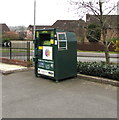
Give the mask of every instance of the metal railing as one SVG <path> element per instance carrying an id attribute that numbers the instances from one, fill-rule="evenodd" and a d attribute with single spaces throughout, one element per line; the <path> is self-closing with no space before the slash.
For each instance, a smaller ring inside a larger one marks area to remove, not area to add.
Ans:
<path id="1" fill-rule="evenodd" d="M 2 50 L 2 57 L 10 59 L 13 59 L 25 61 L 29 62 L 31 59 L 33 55 L 33 49 L 32 48 L 34 47 L 30 47 L 33 45 L 31 45 L 31 41 L 11 41 L 9 47 L 7 46 L 8 47 L 3 47 Z"/>

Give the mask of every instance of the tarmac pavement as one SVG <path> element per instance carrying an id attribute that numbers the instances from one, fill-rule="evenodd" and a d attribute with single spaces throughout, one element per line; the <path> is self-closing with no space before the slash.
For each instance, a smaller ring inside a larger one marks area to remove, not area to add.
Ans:
<path id="1" fill-rule="evenodd" d="M 2 75 L 2 114 L 4 118 L 117 118 L 117 91 L 118 87 L 113 86 L 104 84 L 97 83 L 89 81 L 88 81 L 83 77 L 79 77 L 70 79 L 56 83 L 51 80 L 42 78 L 36 78 L 34 74 L 33 69 L 26 71 L 13 73 L 15 74 Z M 0 63 L 0 68 L 2 73 L 8 73 L 16 71 L 28 70 L 26 69 L 28 68 L 20 66 L 16 65 L 11 65 Z"/>
<path id="2" fill-rule="evenodd" d="M 36 78 L 32 69 L 28 71 L 22 72 L 17 72 L 13 74 L 5 75 L 3 75 L 2 83 L 2 87 L 3 111 L 2 113 L 4 118 L 117 118 L 117 87 L 109 85 L 101 84 L 93 82 L 87 81 L 85 79 L 75 78 L 70 79 L 62 81 L 58 83 L 53 82 L 52 80 L 41 78 Z"/>

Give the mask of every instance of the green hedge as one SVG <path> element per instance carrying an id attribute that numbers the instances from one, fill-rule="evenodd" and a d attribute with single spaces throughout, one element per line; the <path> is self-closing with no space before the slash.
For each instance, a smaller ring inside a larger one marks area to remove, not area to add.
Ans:
<path id="1" fill-rule="evenodd" d="M 90 75 L 94 76 L 103 77 L 111 79 L 118 80 L 119 82 L 119 65 L 116 65 L 106 64 L 102 62 L 98 63 L 99 62 L 83 62 L 79 61 L 77 64 L 77 72 L 81 74 Z"/>

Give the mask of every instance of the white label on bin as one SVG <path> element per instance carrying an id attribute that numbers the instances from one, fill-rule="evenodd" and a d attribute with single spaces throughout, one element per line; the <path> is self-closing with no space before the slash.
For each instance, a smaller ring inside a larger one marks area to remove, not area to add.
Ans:
<path id="1" fill-rule="evenodd" d="M 55 40 L 55 45 L 57 45 L 57 40 Z"/>
<path id="2" fill-rule="evenodd" d="M 38 68 L 38 74 L 46 75 L 47 76 L 54 77 L 54 71 L 46 70 Z"/>
<path id="3" fill-rule="evenodd" d="M 53 54 L 52 51 L 52 47 L 47 46 L 43 46 L 43 59 L 50 60 L 52 60 L 53 55 L 51 54 Z"/>

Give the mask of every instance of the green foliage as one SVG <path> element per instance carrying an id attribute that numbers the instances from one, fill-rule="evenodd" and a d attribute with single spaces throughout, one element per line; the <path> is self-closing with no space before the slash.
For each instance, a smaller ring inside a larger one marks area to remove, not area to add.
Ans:
<path id="1" fill-rule="evenodd" d="M 115 42 L 116 42 L 117 39 L 119 42 L 119 38 L 114 37 L 116 38 L 112 38 L 108 41 Z"/>
<path id="2" fill-rule="evenodd" d="M 103 62 L 97 63 L 99 62 L 81 62 L 79 61 L 77 65 L 77 69 L 78 73 L 83 74 L 95 76 L 108 78 L 111 79 L 118 80 L 119 82 L 119 65 L 116 65 L 106 64 Z"/>
<path id="3" fill-rule="evenodd" d="M 113 44 L 113 47 L 115 47 L 115 51 L 118 52 L 119 52 L 119 38 L 115 38 L 111 39 L 111 40 Z"/>
<path id="4" fill-rule="evenodd" d="M 101 35 L 101 31 L 98 25 L 94 24 L 90 24 L 88 27 L 87 32 L 87 38 L 89 41 L 90 42 L 98 42 L 100 39 Z"/>

